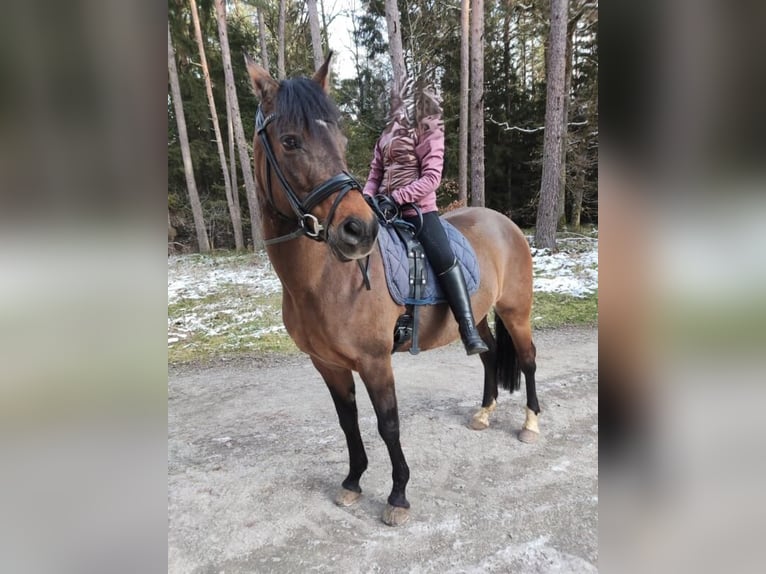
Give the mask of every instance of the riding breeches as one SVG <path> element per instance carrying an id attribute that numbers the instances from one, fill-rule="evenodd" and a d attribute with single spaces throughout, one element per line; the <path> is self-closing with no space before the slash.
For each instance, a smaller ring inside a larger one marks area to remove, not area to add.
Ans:
<path id="1" fill-rule="evenodd" d="M 439 219 L 438 212 L 432 212 L 422 213 L 422 226 L 419 238 L 425 252 L 426 256 L 431 264 L 436 275 L 440 275 L 449 269 L 455 263 L 455 256 L 446 233 Z M 405 220 L 417 226 L 420 222 L 418 217 L 406 217 Z"/>

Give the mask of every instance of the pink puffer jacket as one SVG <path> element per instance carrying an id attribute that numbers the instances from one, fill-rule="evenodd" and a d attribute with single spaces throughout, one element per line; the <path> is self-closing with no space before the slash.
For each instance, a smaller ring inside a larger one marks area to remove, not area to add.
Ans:
<path id="1" fill-rule="evenodd" d="M 441 115 L 433 115 L 422 118 L 416 130 L 411 130 L 396 121 L 385 130 L 376 144 L 370 172 L 363 192 L 368 195 L 384 194 L 392 196 L 398 204 L 413 203 L 419 206 L 423 213 L 437 211 L 436 200 L 436 191 L 440 184 L 444 157 L 444 125 Z M 413 210 L 406 210 L 404 215 L 414 215 Z"/>

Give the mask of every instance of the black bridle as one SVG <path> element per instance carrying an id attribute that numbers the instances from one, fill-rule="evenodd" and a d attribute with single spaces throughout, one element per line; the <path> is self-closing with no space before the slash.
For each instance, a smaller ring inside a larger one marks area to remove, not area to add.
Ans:
<path id="1" fill-rule="evenodd" d="M 345 171 L 330 178 L 312 190 L 302 202 L 290 185 L 279 166 L 275 155 L 268 138 L 266 130 L 268 126 L 276 117 L 275 112 L 264 118 L 260 104 L 256 114 L 255 128 L 265 152 L 267 160 L 266 184 L 268 201 L 277 214 L 287 220 L 294 220 L 294 218 L 281 212 L 275 205 L 271 185 L 271 169 L 275 173 L 294 214 L 297 218 L 298 228 L 289 234 L 264 240 L 265 245 L 270 245 L 290 240 L 303 235 L 317 241 L 326 241 L 327 233 L 337 208 L 342 200 L 352 189 L 361 193 L 361 185 L 355 178 Z M 320 223 L 317 217 L 310 213 L 313 209 L 334 193 L 338 194 L 331 207 L 324 224 Z"/>

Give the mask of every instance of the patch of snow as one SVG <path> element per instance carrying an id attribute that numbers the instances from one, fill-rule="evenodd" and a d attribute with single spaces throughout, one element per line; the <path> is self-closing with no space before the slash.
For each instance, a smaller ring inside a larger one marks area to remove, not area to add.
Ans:
<path id="1" fill-rule="evenodd" d="M 531 248 L 534 272 L 533 287 L 536 292 L 552 292 L 566 294 L 578 297 L 585 297 L 595 292 L 598 288 L 598 241 L 590 238 L 563 240 L 560 252 L 552 253 L 546 249 Z"/>
<path id="2" fill-rule="evenodd" d="M 281 284 L 268 259 L 262 256 L 249 254 L 226 257 L 213 257 L 196 255 L 171 256 L 168 261 L 168 305 L 181 303 L 168 318 L 168 345 L 173 345 L 193 333 L 203 333 L 208 336 L 227 334 L 232 335 L 235 328 L 273 313 L 273 309 L 260 308 L 255 302 L 255 298 L 281 293 Z M 265 334 L 284 329 L 281 325 L 275 325 L 234 338 L 257 338 Z M 199 301 L 210 296 L 211 301 Z"/>
<path id="3" fill-rule="evenodd" d="M 168 275 L 168 303 L 172 304 L 182 299 L 199 299 L 215 294 L 232 285 L 245 287 L 254 294 L 267 295 L 281 292 L 281 284 L 267 258 L 259 259 L 254 256 L 240 256 L 228 258 L 212 258 L 197 256 L 174 256 L 169 258 Z"/>
<path id="4" fill-rule="evenodd" d="M 279 325 L 275 325 L 255 331 L 251 333 L 251 337 L 258 338 L 264 335 L 281 331 L 285 331 L 285 326 L 281 324 Z"/>

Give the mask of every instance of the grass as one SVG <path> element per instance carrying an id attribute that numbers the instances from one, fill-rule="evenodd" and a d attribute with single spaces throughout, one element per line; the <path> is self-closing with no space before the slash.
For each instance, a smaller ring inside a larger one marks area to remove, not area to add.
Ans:
<path id="1" fill-rule="evenodd" d="M 214 359 L 223 359 L 249 355 L 276 354 L 298 354 L 298 350 L 286 332 L 282 332 L 263 335 L 250 341 L 246 341 L 223 335 L 212 336 L 196 335 L 175 346 L 168 348 L 168 362 L 175 365 L 194 362 L 204 364 L 209 363 Z"/>
<path id="2" fill-rule="evenodd" d="M 535 292 L 532 313 L 532 324 L 534 329 L 548 329 L 571 325 L 595 326 L 598 321 L 598 293 L 596 292 L 586 297 L 579 298 L 574 296 L 557 293 Z"/>
<path id="3" fill-rule="evenodd" d="M 246 355 L 274 353 L 287 354 L 297 353 L 298 350 L 282 326 L 281 309 L 281 294 L 254 296 L 244 286 L 232 285 L 202 299 L 181 299 L 168 306 L 169 334 L 181 333 L 186 336 L 168 347 L 168 361 L 172 364 L 192 362 L 207 363 L 214 359 L 229 358 Z M 191 326 L 202 323 L 205 329 L 184 329 L 185 326 Z"/>

